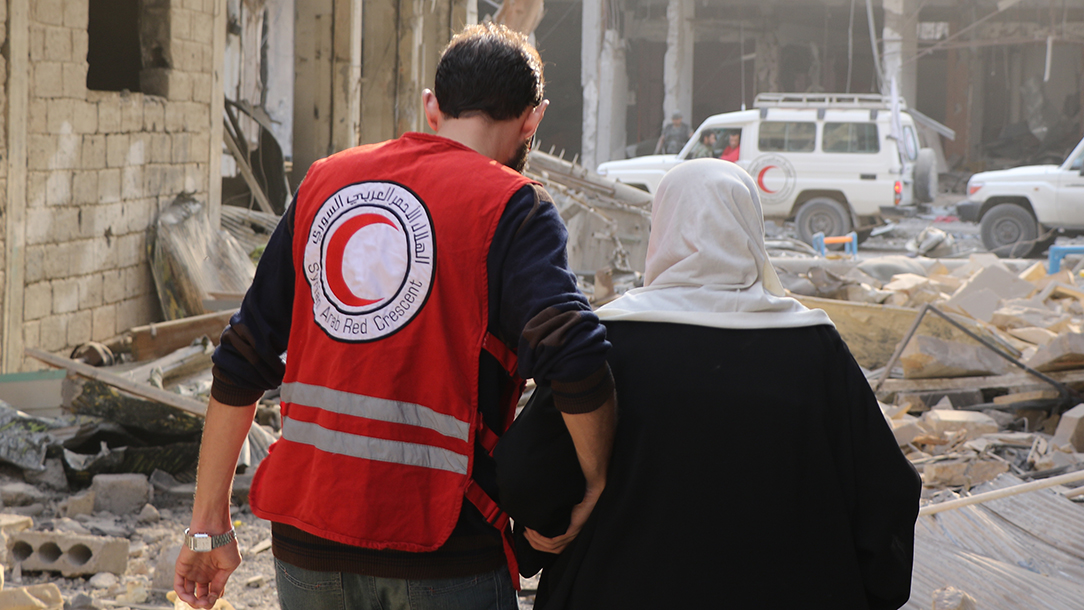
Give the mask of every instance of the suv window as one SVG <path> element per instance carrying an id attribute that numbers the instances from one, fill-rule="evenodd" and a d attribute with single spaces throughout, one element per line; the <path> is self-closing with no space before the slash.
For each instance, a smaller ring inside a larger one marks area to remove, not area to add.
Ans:
<path id="1" fill-rule="evenodd" d="M 879 153 L 879 137 L 876 123 L 834 123 L 828 122 L 824 124 L 822 146 L 823 151 L 827 153 Z"/>
<path id="2" fill-rule="evenodd" d="M 785 152 L 812 152 L 815 146 L 816 124 L 812 122 L 803 122 L 763 121 L 759 127 L 758 147 L 760 151 Z"/>

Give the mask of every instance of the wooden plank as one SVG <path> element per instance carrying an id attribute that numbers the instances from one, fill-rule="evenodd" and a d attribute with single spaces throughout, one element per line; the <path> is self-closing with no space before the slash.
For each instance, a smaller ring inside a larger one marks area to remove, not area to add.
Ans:
<path id="1" fill-rule="evenodd" d="M 135 360 L 145 360 L 161 358 L 181 348 L 189 346 L 194 339 L 206 334 L 216 346 L 222 332 L 228 324 L 230 318 L 235 311 L 221 311 L 165 322 L 132 328 L 129 332 L 132 339 L 132 350 Z"/>
<path id="2" fill-rule="evenodd" d="M 1023 373 L 1014 373 L 1006 375 L 974 377 L 966 377 L 931 379 L 886 379 L 881 389 L 883 393 L 920 391 L 1008 388 L 1027 386 L 1032 386 L 1043 382 L 1030 374 Z M 1084 383 L 1084 369 L 1063 372 L 1047 373 L 1049 377 L 1063 384 Z"/>
<path id="3" fill-rule="evenodd" d="M 12 0 L 8 5 L 8 56 L 7 113 L 6 119 L 8 158 L 7 190 L 4 214 L 5 227 L 4 240 L 4 282 L 2 326 L 2 371 L 8 373 L 22 370 L 23 358 L 22 348 L 24 315 L 26 214 L 28 153 L 27 144 L 27 125 L 29 90 L 29 0 Z"/>
<path id="4" fill-rule="evenodd" d="M 909 329 L 918 313 L 917 309 L 802 296 L 794 297 L 810 309 L 822 309 L 827 313 L 858 363 L 871 370 L 884 366 L 891 357 L 897 345 Z M 938 316 L 926 315 L 916 334 L 969 344 L 975 344 L 969 337 Z"/>
<path id="5" fill-rule="evenodd" d="M 996 404 L 1010 404 L 1020 402 L 1041 400 L 1054 399 L 1060 396 L 1059 392 L 1054 389 L 1043 389 L 1039 390 L 1013 393 L 1002 396 L 995 397 L 993 401 Z"/>
<path id="6" fill-rule="evenodd" d="M 137 396 L 158 402 L 202 417 L 206 415 L 206 404 L 199 401 L 128 379 L 83 363 L 35 349 L 28 348 L 25 353 L 34 358 L 58 368 L 62 368 L 87 378 L 96 380 Z"/>
<path id="7" fill-rule="evenodd" d="M 265 193 L 253 173 L 248 161 L 229 132 L 224 126 L 222 139 L 226 144 L 229 151 L 234 158 L 241 173 L 246 183 L 249 187 L 262 211 L 273 214 L 274 211 Z"/>

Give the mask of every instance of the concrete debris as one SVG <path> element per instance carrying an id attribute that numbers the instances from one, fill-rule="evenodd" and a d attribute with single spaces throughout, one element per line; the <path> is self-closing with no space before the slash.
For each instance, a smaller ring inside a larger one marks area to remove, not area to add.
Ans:
<path id="1" fill-rule="evenodd" d="M 174 591 L 170 590 L 165 598 L 174 604 L 174 610 L 194 610 L 190 605 L 179 599 Z M 211 608 L 211 610 L 235 610 L 233 605 L 224 598 L 219 598 Z"/>
<path id="2" fill-rule="evenodd" d="M 47 583 L 11 589 L 0 590 L 0 609 L 5 610 L 63 610 L 65 605 L 59 589 L 55 584 Z"/>
<path id="3" fill-rule="evenodd" d="M 998 424 L 990 417 L 979 412 L 935 409 L 927 412 L 922 416 L 923 423 L 928 430 L 934 434 L 943 435 L 948 432 L 956 433 L 963 432 L 967 440 L 974 439 L 985 434 L 998 433 Z"/>
<path id="4" fill-rule="evenodd" d="M 150 484 L 146 475 L 138 474 L 101 474 L 94 477 L 91 489 L 95 494 L 95 510 L 121 514 L 138 513 L 153 497 L 153 488 Z"/>
<path id="5" fill-rule="evenodd" d="M 951 586 L 933 591 L 933 610 L 977 610 L 975 599 L 965 592 L 959 590 Z"/>
<path id="6" fill-rule="evenodd" d="M 972 460 L 965 460 L 961 459 L 936 462 L 926 465 L 922 473 L 923 481 L 926 486 L 963 486 L 970 487 L 993 479 L 1009 470 L 1009 465 L 1001 461 L 980 459 Z"/>
<path id="7" fill-rule="evenodd" d="M 140 523 L 156 523 L 161 519 L 158 510 L 153 505 L 148 503 L 144 505 L 139 514 L 138 521 Z"/>
<path id="8" fill-rule="evenodd" d="M 94 512 L 95 494 L 91 489 L 84 492 L 71 496 L 60 503 L 59 512 L 62 516 L 73 518 L 80 515 L 89 515 Z"/>
<path id="9" fill-rule="evenodd" d="M 904 377 L 909 379 L 961 377 L 1004 374 L 1010 372 L 1010 364 L 983 346 L 953 342 L 925 336 L 916 336 L 910 342 L 900 358 L 904 371 Z"/>
<path id="10" fill-rule="evenodd" d="M 1084 404 L 1080 404 L 1062 414 L 1051 443 L 1058 447 L 1069 447 L 1078 452 L 1084 452 Z"/>
<path id="11" fill-rule="evenodd" d="M 117 584 L 118 580 L 114 574 L 107 572 L 101 572 L 103 573 L 98 573 L 91 577 L 88 582 L 93 589 L 108 589 Z"/>
<path id="12" fill-rule="evenodd" d="M 4 506 L 13 507 L 18 507 L 29 506 L 42 501 L 45 496 L 43 492 L 36 487 L 26 483 L 14 482 L 0 486 L 0 499 Z"/>

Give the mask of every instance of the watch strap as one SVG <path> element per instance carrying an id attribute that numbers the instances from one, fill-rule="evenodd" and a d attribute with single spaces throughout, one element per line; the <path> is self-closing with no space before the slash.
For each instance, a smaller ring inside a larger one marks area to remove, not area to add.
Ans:
<path id="1" fill-rule="evenodd" d="M 190 549 L 196 552 L 208 552 L 226 545 L 236 539 L 235 529 L 231 527 L 226 533 L 213 535 L 202 533 L 191 533 L 187 527 L 184 531 L 184 537 L 185 545 Z"/>

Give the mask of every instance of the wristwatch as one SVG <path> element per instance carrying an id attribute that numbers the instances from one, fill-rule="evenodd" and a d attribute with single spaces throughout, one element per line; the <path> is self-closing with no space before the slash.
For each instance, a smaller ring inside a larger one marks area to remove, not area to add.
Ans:
<path id="1" fill-rule="evenodd" d="M 235 531 L 231 526 L 231 529 L 225 533 L 217 535 L 212 535 L 204 533 L 199 533 L 191 534 L 188 527 L 184 531 L 184 541 L 186 546 L 193 551 L 198 552 L 208 552 L 226 545 L 236 539 Z"/>

